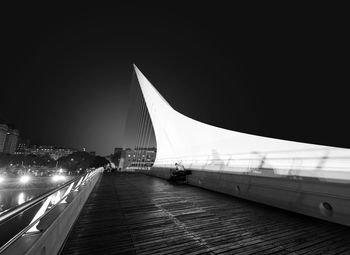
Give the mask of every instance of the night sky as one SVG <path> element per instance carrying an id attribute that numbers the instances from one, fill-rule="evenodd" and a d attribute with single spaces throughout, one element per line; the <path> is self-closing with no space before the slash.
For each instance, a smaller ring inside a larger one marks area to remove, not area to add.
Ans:
<path id="1" fill-rule="evenodd" d="M 32 143 L 80 148 L 85 147 L 102 155 L 110 154 L 114 148 L 123 145 L 124 128 L 133 63 L 137 66 L 176 110 L 197 120 L 217 126 L 248 133 L 290 140 L 350 148 L 349 99 L 349 49 L 348 30 L 344 16 L 328 7 L 254 6 L 216 6 L 203 4 L 199 6 L 137 6 L 121 4 L 113 8 L 101 9 L 48 7 L 45 11 L 38 8 L 8 8 L 1 17 L 2 25 L 1 35 L 2 41 L 1 55 L 2 67 L 0 98 L 0 119 L 19 128 L 22 137 L 31 139 Z"/>

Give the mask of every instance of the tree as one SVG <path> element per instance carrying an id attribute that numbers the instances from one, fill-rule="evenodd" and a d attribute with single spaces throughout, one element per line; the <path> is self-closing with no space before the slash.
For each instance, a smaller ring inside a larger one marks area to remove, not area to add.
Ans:
<path id="1" fill-rule="evenodd" d="M 96 167 L 94 168 L 102 167 L 106 166 L 109 162 L 110 163 L 105 157 L 97 156 L 96 156 L 93 161 L 91 165 L 89 166 L 92 167 Z"/>

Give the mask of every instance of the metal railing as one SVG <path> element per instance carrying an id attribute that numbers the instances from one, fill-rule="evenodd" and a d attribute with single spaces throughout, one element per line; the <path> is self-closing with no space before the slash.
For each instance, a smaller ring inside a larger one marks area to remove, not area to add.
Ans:
<path id="1" fill-rule="evenodd" d="M 273 170 L 273 173 L 277 176 L 301 176 L 333 178 L 338 178 L 350 180 L 350 150 L 337 148 L 328 147 L 328 148 L 317 149 L 291 150 L 263 152 L 228 154 L 200 155 L 187 155 L 174 158 L 157 158 L 153 167 L 168 168 L 175 168 L 175 163 L 179 163 L 187 169 L 208 170 L 227 172 L 243 172 L 247 174 L 259 174 L 258 169 L 262 170 L 267 169 Z M 260 174 L 264 174 L 262 171 Z"/>
<path id="2" fill-rule="evenodd" d="M 59 205 L 70 203 L 67 200 L 73 193 L 78 191 L 98 173 L 102 171 L 103 168 L 99 168 L 88 173 L 79 176 L 67 182 L 62 185 L 39 196 L 18 206 L 3 213 L 0 217 L 0 226 L 1 240 L 0 254 L 4 251 L 23 235 L 41 232 L 37 227 L 41 220 Z"/>

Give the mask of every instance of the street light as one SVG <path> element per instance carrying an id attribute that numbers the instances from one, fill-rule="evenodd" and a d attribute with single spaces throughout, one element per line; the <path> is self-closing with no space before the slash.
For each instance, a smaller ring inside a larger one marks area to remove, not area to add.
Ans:
<path id="1" fill-rule="evenodd" d="M 30 176 L 26 175 L 20 177 L 20 182 L 23 183 L 28 183 L 30 180 Z"/>

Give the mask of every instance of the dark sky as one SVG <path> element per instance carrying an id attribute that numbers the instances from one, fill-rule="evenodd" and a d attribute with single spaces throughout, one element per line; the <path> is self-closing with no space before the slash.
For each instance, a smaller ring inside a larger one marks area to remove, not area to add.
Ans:
<path id="1" fill-rule="evenodd" d="M 12 7 L 5 9 L 1 24 L 2 52 L 1 57 L 2 67 L 0 98 L 0 119 L 16 125 L 23 137 L 31 139 L 34 143 L 85 148 L 103 155 L 111 153 L 113 148 L 123 144 L 124 124 L 127 107 L 129 88 L 132 75 L 132 62 L 136 64 L 175 109 L 193 118 L 214 125 L 243 132 L 285 139 L 350 148 L 349 99 L 349 56 L 346 21 L 342 13 L 327 6 L 216 6 L 203 4 L 199 6 L 138 6 L 121 4 L 112 8 L 101 9 L 48 7 L 44 10 L 32 7 L 20 9 Z"/>

